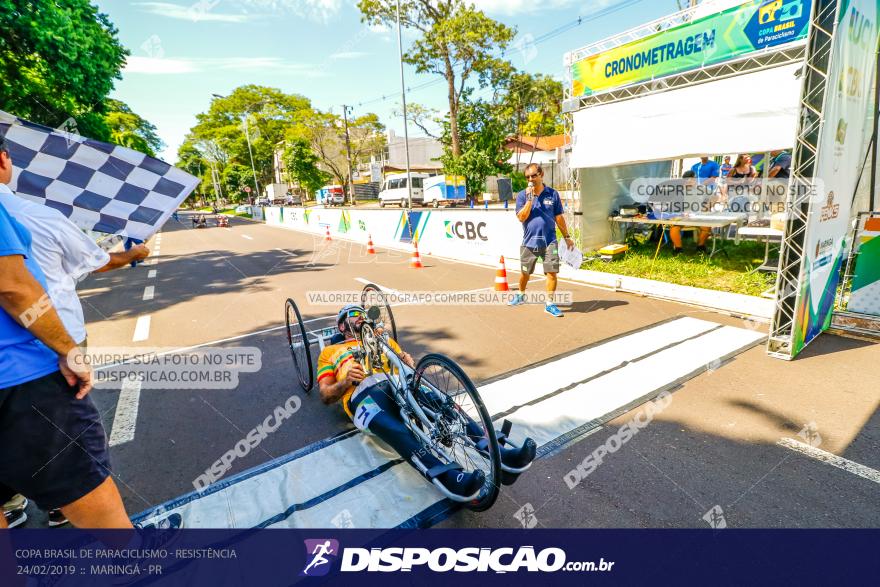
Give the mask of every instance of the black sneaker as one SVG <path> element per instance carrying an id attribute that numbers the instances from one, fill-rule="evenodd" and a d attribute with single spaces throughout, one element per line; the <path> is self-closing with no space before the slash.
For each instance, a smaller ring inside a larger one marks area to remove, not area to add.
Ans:
<path id="1" fill-rule="evenodd" d="M 672 253 L 673 256 L 677 256 L 681 254 L 682 252 L 682 248 L 678 247 L 674 247 Z"/>
<path id="2" fill-rule="evenodd" d="M 68 520 L 61 511 L 60 509 L 56 509 L 48 511 L 48 526 L 51 528 L 58 527 L 67 524 Z"/>
<path id="3" fill-rule="evenodd" d="M 701 246 L 697 246 L 696 250 L 700 253 L 703 254 L 707 254 L 708 252 L 707 247 L 704 245 L 700 245 Z"/>
<path id="4" fill-rule="evenodd" d="M 28 517 L 24 508 L 23 508 L 3 512 L 4 514 L 8 528 L 14 528 L 23 525 L 27 521 Z"/>

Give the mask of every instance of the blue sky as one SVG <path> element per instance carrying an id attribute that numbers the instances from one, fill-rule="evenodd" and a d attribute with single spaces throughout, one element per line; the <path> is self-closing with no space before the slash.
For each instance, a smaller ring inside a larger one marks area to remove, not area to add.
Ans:
<path id="1" fill-rule="evenodd" d="M 361 23 L 355 0 L 97 0 L 98 9 L 108 14 L 119 31 L 119 39 L 132 52 L 121 80 L 117 82 L 114 95 L 157 126 L 160 135 L 168 146 L 161 157 L 174 162 L 177 149 L 198 113 L 207 109 L 212 93 L 226 94 L 239 85 L 254 83 L 308 96 L 316 107 L 341 113 L 341 104 L 354 105 L 355 115 L 374 111 L 388 127 L 402 134 L 402 119 L 391 114 L 399 102 L 399 74 L 395 31 L 368 27 Z M 490 16 L 519 31 L 513 52 L 507 55 L 518 69 L 563 77 L 563 53 L 677 10 L 676 0 L 597 0 L 593 1 L 551 0 L 542 3 L 523 0 L 478 0 L 474 3 Z M 445 110 L 445 85 L 439 82 L 408 94 L 408 100 Z M 580 17 L 585 22 L 542 43 L 530 42 Z M 416 86 L 440 77 L 415 73 L 406 67 L 407 86 Z M 404 32 L 404 48 L 416 38 Z"/>

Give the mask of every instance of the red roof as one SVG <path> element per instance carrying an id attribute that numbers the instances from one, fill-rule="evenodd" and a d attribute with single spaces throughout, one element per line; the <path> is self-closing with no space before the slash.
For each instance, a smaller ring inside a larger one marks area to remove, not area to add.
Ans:
<path id="1" fill-rule="evenodd" d="M 550 151 L 564 146 L 570 144 L 570 137 L 561 133 L 560 135 L 544 136 L 540 137 L 528 136 L 524 136 L 518 137 L 514 136 L 508 137 L 505 143 L 505 147 L 510 150 L 514 151 L 518 150 L 523 151 Z"/>

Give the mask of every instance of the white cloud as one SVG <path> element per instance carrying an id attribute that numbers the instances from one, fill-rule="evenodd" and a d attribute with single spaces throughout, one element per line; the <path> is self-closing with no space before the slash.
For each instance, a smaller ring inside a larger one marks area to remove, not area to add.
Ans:
<path id="1" fill-rule="evenodd" d="M 275 12 L 285 11 L 316 21 L 326 23 L 339 13 L 345 0 L 237 0 L 241 5 L 252 6 L 264 11 Z"/>
<path id="2" fill-rule="evenodd" d="M 238 23 L 254 20 L 259 15 L 242 13 L 236 14 L 219 12 L 214 10 L 220 0 L 201 0 L 188 5 L 183 5 L 165 2 L 138 2 L 134 5 L 142 7 L 145 12 L 169 18 L 180 20 L 186 20 L 194 22 L 215 22 Z"/>
<path id="3" fill-rule="evenodd" d="M 277 57 L 267 57 L 241 58 L 237 57 L 223 58 L 164 58 L 133 56 L 129 56 L 123 74 L 169 75 L 188 74 L 207 72 L 215 72 L 219 70 L 233 70 L 257 73 L 292 74 L 304 77 L 324 77 L 330 75 L 325 71 L 319 69 L 310 64 L 289 62 Z"/>

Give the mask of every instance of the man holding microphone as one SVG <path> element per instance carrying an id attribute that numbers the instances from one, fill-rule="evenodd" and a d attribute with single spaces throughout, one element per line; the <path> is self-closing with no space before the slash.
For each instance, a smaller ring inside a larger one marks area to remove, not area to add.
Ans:
<path id="1" fill-rule="evenodd" d="M 516 207 L 517 218 L 523 223 L 524 233 L 523 243 L 521 247 L 521 274 L 519 282 L 519 291 L 509 303 L 510 307 L 525 304 L 525 290 L 531 274 L 535 268 L 538 258 L 542 259 L 544 272 L 546 276 L 548 297 L 544 311 L 555 318 L 564 316 L 555 303 L 554 295 L 557 287 L 557 275 L 560 264 L 556 231 L 557 225 L 568 247 L 573 248 L 574 244 L 570 236 L 563 214 L 563 206 L 557 190 L 543 184 L 543 170 L 539 164 L 533 163 L 526 167 L 525 176 L 529 183 L 527 189 L 517 194 Z"/>

